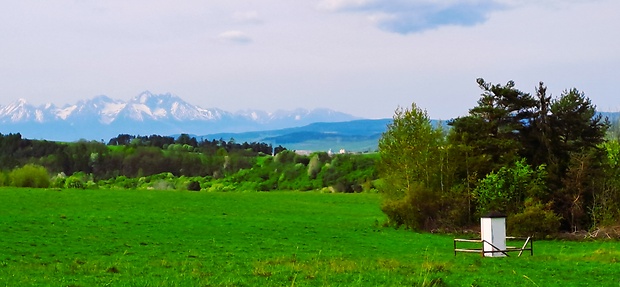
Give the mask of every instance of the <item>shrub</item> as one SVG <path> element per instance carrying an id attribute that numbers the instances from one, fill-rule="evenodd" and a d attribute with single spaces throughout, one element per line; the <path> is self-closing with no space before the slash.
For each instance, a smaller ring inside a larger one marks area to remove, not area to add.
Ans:
<path id="1" fill-rule="evenodd" d="M 529 199 L 525 201 L 525 209 L 520 213 L 515 214 L 507 218 L 507 226 L 510 233 L 515 235 L 524 236 L 546 236 L 554 234 L 559 230 L 561 223 L 561 217 L 554 213 L 551 207 L 552 203 L 545 204 Z"/>
<path id="2" fill-rule="evenodd" d="M 274 162 L 279 163 L 294 163 L 296 155 L 296 153 L 292 151 L 286 150 L 285 150 L 275 155 L 277 156 L 274 157 Z"/>
<path id="3" fill-rule="evenodd" d="M 99 189 L 99 185 L 95 182 L 93 180 L 89 180 L 84 184 L 84 188 L 87 189 Z"/>
<path id="4" fill-rule="evenodd" d="M 8 176 L 5 172 L 0 172 L 0 186 L 5 186 L 9 185 L 9 181 Z"/>
<path id="5" fill-rule="evenodd" d="M 201 189 L 200 183 L 198 181 L 192 180 L 187 184 L 187 189 L 190 191 L 200 191 Z"/>
<path id="6" fill-rule="evenodd" d="M 62 172 L 56 175 L 57 176 L 52 177 L 51 181 L 50 186 L 54 188 L 64 188 L 65 186 L 66 176 L 64 172 Z"/>
<path id="7" fill-rule="evenodd" d="M 209 192 L 231 192 L 235 191 L 235 188 L 229 185 L 221 183 L 214 183 L 206 190 Z"/>
<path id="8" fill-rule="evenodd" d="M 174 184 L 173 185 L 170 181 L 162 179 L 158 179 L 152 184 L 152 188 L 156 190 L 171 190 L 175 189 Z"/>
<path id="9" fill-rule="evenodd" d="M 322 163 L 321 162 L 318 154 L 314 154 L 311 158 L 308 164 L 308 168 L 307 173 L 309 178 L 311 179 L 315 179 L 317 175 L 320 171 L 322 167 Z"/>
<path id="10" fill-rule="evenodd" d="M 115 179 L 114 184 L 115 186 L 127 189 L 133 189 L 137 188 L 138 184 L 138 179 L 132 178 L 128 178 L 125 176 L 119 176 Z"/>
<path id="11" fill-rule="evenodd" d="M 63 187 L 70 189 L 84 189 L 85 187 L 84 183 L 79 177 L 75 176 L 70 176 L 65 179 L 65 186 Z"/>
<path id="12" fill-rule="evenodd" d="M 481 215 L 491 211 L 499 211 L 509 214 L 516 214 L 521 208 L 523 200 L 529 195 L 539 198 L 545 194 L 546 189 L 544 179 L 546 176 L 545 166 L 541 165 L 536 170 L 526 163 L 525 159 L 521 159 L 509 167 L 504 166 L 497 171 L 487 174 L 485 178 L 481 179 L 478 186 L 474 191 L 478 204 L 478 210 Z"/>
<path id="13" fill-rule="evenodd" d="M 469 226 L 474 219 L 472 210 L 473 206 L 470 193 L 468 194 L 466 186 L 462 184 L 453 186 L 448 192 L 442 194 L 442 208 L 440 224 L 445 230 L 450 230 L 461 231 Z"/>
<path id="14" fill-rule="evenodd" d="M 385 198 L 380 209 L 388 216 L 389 223 L 398 227 L 403 225 L 408 228 L 415 230 L 431 230 L 436 227 L 438 217 L 441 210 L 441 200 L 437 194 L 431 190 L 420 185 L 416 185 L 406 192 L 406 195 L 402 198 Z"/>
<path id="15" fill-rule="evenodd" d="M 18 187 L 46 188 L 50 186 L 50 180 L 47 171 L 44 167 L 37 165 L 32 164 L 28 164 L 20 168 L 17 168 L 10 172 L 9 177 L 11 185 Z"/>

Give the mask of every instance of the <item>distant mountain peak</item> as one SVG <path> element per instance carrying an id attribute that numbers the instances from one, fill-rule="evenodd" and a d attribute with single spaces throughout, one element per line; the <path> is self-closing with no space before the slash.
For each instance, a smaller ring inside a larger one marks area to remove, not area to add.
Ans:
<path id="1" fill-rule="evenodd" d="M 19 132 L 26 137 L 56 140 L 99 139 L 112 137 L 122 133 L 141 135 L 150 134 L 166 135 L 184 133 L 200 134 L 226 132 L 239 132 L 277 129 L 295 127 L 317 122 L 338 122 L 359 119 L 350 115 L 323 108 L 311 110 L 300 108 L 290 111 L 280 110 L 273 112 L 251 109 L 231 113 L 217 108 L 203 108 L 189 103 L 171 93 L 155 94 L 147 90 L 126 101 L 116 100 L 104 95 L 99 95 L 89 99 L 81 100 L 74 104 L 66 104 L 60 108 L 51 103 L 37 107 L 32 106 L 24 99 L 19 99 L 6 106 L 0 106 L 0 133 Z"/>
<path id="2" fill-rule="evenodd" d="M 135 103 L 146 104 L 151 99 L 155 97 L 156 96 L 149 91 L 145 91 L 137 95 L 129 100 L 130 103 Z"/>
<path id="3" fill-rule="evenodd" d="M 1 108 L 0 111 L 0 122 L 16 122 L 32 120 L 37 120 L 36 112 L 34 106 L 30 105 L 25 99 L 20 98 L 8 105 Z"/>

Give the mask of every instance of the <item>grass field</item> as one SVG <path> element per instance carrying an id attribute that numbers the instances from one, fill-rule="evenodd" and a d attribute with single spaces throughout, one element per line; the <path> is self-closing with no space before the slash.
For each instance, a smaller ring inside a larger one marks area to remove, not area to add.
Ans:
<path id="1" fill-rule="evenodd" d="M 452 254 L 452 236 L 425 234 L 380 227 L 385 218 L 379 209 L 379 196 L 375 194 L 329 194 L 290 192 L 266 193 L 200 193 L 165 191 L 55 190 L 17 189 L 0 189 L 0 286 L 620 286 L 620 248 L 618 242 L 583 242 L 536 241 L 534 256 L 499 258 L 482 258 L 474 254 Z"/>

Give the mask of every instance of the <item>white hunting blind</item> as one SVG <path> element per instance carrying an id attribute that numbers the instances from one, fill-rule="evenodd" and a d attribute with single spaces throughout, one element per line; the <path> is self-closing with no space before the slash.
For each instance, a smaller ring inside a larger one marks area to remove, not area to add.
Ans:
<path id="1" fill-rule="evenodd" d="M 481 217 L 481 238 L 483 241 L 483 253 L 485 257 L 503 257 L 507 255 L 502 251 L 506 251 L 506 215 L 499 212 L 491 212 Z"/>

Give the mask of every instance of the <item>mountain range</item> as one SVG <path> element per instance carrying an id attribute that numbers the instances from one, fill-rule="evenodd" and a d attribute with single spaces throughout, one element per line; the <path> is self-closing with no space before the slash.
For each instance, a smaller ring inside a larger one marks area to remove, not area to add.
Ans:
<path id="1" fill-rule="evenodd" d="M 388 125 L 393 119 L 362 119 L 343 122 L 319 122 L 299 127 L 274 130 L 270 130 L 238 133 L 223 133 L 195 136 L 196 138 L 205 140 L 220 139 L 228 140 L 233 139 L 237 142 L 264 142 L 272 144 L 274 146 L 281 145 L 291 150 L 322 151 L 326 151 L 330 150 L 337 152 L 343 149 L 349 151 L 362 152 L 373 151 L 377 149 L 379 140 L 381 136 L 387 129 Z M 437 121 L 433 121 L 434 125 L 441 124 Z"/>
<path id="2" fill-rule="evenodd" d="M 27 138 L 60 141 L 73 141 L 81 139 L 92 140 L 106 140 L 119 134 L 146 135 L 156 134 L 167 135 L 184 133 L 193 134 L 208 134 L 282 129 L 302 126 L 318 122 L 339 122 L 355 120 L 360 118 L 325 108 L 312 110 L 300 109 L 289 111 L 277 111 L 272 113 L 259 110 L 246 110 L 233 113 L 216 108 L 205 109 L 188 103 L 177 96 L 170 94 L 153 94 L 146 91 L 127 101 L 114 100 L 106 96 L 100 96 L 59 107 L 53 104 L 35 106 L 22 99 L 16 101 L 6 106 L 0 106 L 0 133 L 20 133 Z"/>
<path id="3" fill-rule="evenodd" d="M 126 101 L 115 100 L 105 96 L 100 96 L 59 107 L 53 104 L 33 106 L 22 98 L 6 106 L 0 106 L 0 134 L 21 133 L 24 138 L 60 141 L 75 141 L 79 139 L 105 141 L 120 134 L 177 136 L 183 132 L 204 140 L 221 139 L 228 140 L 233 139 L 238 142 L 265 142 L 295 150 L 334 150 L 371 151 L 377 148 L 378 141 L 392 119 L 362 119 L 343 113 L 324 108 L 311 110 L 301 109 L 290 111 L 278 111 L 271 113 L 258 110 L 246 110 L 233 113 L 216 108 L 205 109 L 188 103 L 177 96 L 170 94 L 154 94 L 146 91 Z M 599 113 L 614 123 L 620 120 L 620 113 L 616 112 Z M 433 120 L 434 125 L 444 125 L 447 123 Z"/>

